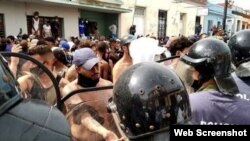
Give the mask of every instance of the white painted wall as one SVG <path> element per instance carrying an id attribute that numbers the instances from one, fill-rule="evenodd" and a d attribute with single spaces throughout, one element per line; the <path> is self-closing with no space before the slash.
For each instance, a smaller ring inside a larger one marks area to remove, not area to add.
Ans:
<path id="1" fill-rule="evenodd" d="M 0 13 L 2 13 L 4 14 L 5 28 L 6 36 L 11 35 L 12 35 L 16 36 L 19 32 L 19 28 L 22 28 L 23 32 L 23 33 L 27 33 L 27 25 L 25 13 L 25 5 L 22 3 L 16 3 L 4 1 L 0 1 Z"/>
<path id="2" fill-rule="evenodd" d="M 157 2 L 154 0 L 149 0 L 148 4 L 147 2 L 147 7 L 145 15 L 145 34 L 149 34 L 154 36 L 157 37 L 158 33 L 158 18 L 159 10 L 168 11 L 169 11 L 169 8 L 171 5 L 172 4 L 170 0 L 157 0 Z"/>
<path id="3" fill-rule="evenodd" d="M 126 13 L 120 14 L 119 20 L 121 29 L 120 30 L 120 36 L 123 36 L 128 34 L 129 32 L 129 28 L 132 24 L 133 19 L 134 9 L 135 6 L 140 7 L 144 7 L 145 9 L 144 31 L 144 33 L 145 35 L 150 34 L 154 34 L 152 35 L 157 36 L 158 26 L 158 14 L 159 10 L 163 10 L 168 11 L 170 6 L 172 5 L 171 0 L 157 0 L 157 2 L 153 0 L 128 0 L 124 0 L 124 4 L 123 7 L 126 8 L 133 10 L 131 13 Z M 136 5 L 135 2 L 136 1 Z"/>
<path id="4" fill-rule="evenodd" d="M 132 10 L 132 12 L 128 13 L 123 13 L 119 15 L 119 23 L 118 27 L 121 27 L 118 30 L 118 36 L 121 37 L 122 37 L 129 34 L 129 29 L 133 22 L 134 8 L 135 4 L 135 0 L 124 0 L 124 5 L 122 5 L 123 8 L 127 8 Z"/>
<path id="5" fill-rule="evenodd" d="M 168 26 L 169 24 L 170 28 L 168 28 L 168 35 L 172 36 L 172 35 L 176 36 L 180 34 L 187 36 L 193 35 L 195 30 L 195 23 L 197 12 L 198 7 L 197 7 L 194 5 L 187 4 L 183 3 L 181 4 L 176 3 L 175 5 L 171 6 L 168 17 Z M 180 18 L 180 14 L 182 13 L 186 15 L 185 16 L 182 23 L 183 25 L 183 27 L 181 24 Z M 200 23 L 202 24 L 204 19 L 201 15 L 201 19 Z M 183 32 L 180 32 L 181 25 L 182 26 Z"/>
<path id="6" fill-rule="evenodd" d="M 64 19 L 64 27 L 63 27 L 65 38 L 69 39 L 69 37 L 73 35 L 76 36 L 78 35 L 78 21 L 79 13 L 77 8 L 73 8 L 60 6 L 50 5 L 39 4 L 27 3 L 12 2 L 0 1 L 0 13 L 4 13 L 5 21 L 6 35 L 17 35 L 19 31 L 19 27 L 23 29 L 23 33 L 27 33 L 27 28 L 26 15 L 33 15 L 34 11 L 39 11 L 40 16 L 45 16 L 52 17 L 56 16 L 60 17 Z"/>
<path id="7" fill-rule="evenodd" d="M 145 8 L 145 29 L 144 31 L 145 35 L 148 34 L 152 34 L 156 36 L 157 36 L 158 28 L 158 14 L 159 10 L 164 10 L 168 12 L 167 23 L 167 30 L 166 32 L 168 36 L 177 35 L 179 35 L 181 26 L 180 23 L 180 13 L 186 13 L 185 21 L 185 26 L 183 27 L 184 31 L 184 35 L 188 36 L 194 34 L 195 25 L 195 21 L 197 13 L 197 8 L 199 8 L 194 5 L 184 4 L 178 4 L 174 3 L 170 0 L 157 0 L 157 2 L 154 0 L 137 0 L 136 4 L 136 6 L 143 7 Z M 132 21 L 133 17 L 134 11 L 133 12 L 121 14 L 119 18 L 119 25 L 121 28 L 119 34 L 119 36 L 123 36 L 128 34 L 129 28 L 132 24 Z M 124 4 L 123 7 L 125 8 L 129 8 L 133 10 L 134 10 L 135 3 L 136 0 L 124 0 Z M 201 17 L 201 21 L 200 23 L 202 24 L 204 19 L 205 18 Z"/>
<path id="8" fill-rule="evenodd" d="M 237 32 L 237 26 L 239 26 L 239 30 L 240 28 L 241 30 L 243 17 L 242 16 L 234 15 L 233 18 L 234 22 L 233 23 L 232 34 L 233 34 Z M 240 25 L 238 25 L 238 19 L 240 21 Z"/>

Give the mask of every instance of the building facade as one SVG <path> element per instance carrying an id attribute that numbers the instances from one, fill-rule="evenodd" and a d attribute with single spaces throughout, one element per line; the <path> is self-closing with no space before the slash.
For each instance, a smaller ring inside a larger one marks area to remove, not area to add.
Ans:
<path id="1" fill-rule="evenodd" d="M 21 29 L 23 34 L 31 34 L 31 20 L 33 15 L 35 11 L 39 11 L 39 18 L 41 23 L 40 27 L 41 29 L 43 24 L 47 21 L 53 21 L 54 17 L 57 16 L 60 18 L 61 33 L 61 37 L 69 39 L 70 36 L 79 36 L 79 19 L 85 19 L 89 21 L 89 23 L 96 26 L 96 28 L 100 34 L 107 36 L 109 35 L 108 26 L 112 23 L 118 24 L 118 16 L 123 12 L 130 12 L 129 9 L 120 8 L 123 2 L 119 0 L 97 0 L 93 1 L 87 0 L 41 0 L 37 1 L 23 0 L 18 0 L 14 1 L 0 1 L 0 36 L 17 35 Z"/>
<path id="2" fill-rule="evenodd" d="M 250 12 L 245 10 L 242 8 L 236 6 L 232 6 L 232 12 L 234 19 L 233 25 L 232 34 L 236 33 L 236 32 L 241 30 L 244 29 L 249 29 L 250 27 Z"/>
<path id="3" fill-rule="evenodd" d="M 57 16 L 62 19 L 62 24 L 61 22 L 62 30 L 62 36 L 64 36 L 75 35 L 78 31 L 77 26 L 78 28 L 78 16 L 79 18 L 78 10 L 74 8 L 69 7 L 59 6 L 49 4 L 39 3 L 18 2 L 8 1 L 1 1 L 0 4 L 0 13 L 1 13 L 3 17 L 4 23 L 3 27 L 5 31 L 6 32 L 1 35 L 9 36 L 7 35 L 12 35 L 16 36 L 19 32 L 21 28 L 23 34 L 28 33 L 29 25 L 29 20 L 32 16 L 35 11 L 39 11 L 39 15 L 42 19 L 41 20 L 45 18 L 52 18 L 56 16 Z M 43 25 L 40 25 L 40 29 L 41 27 Z M 68 27 L 69 28 L 64 28 L 64 27 Z"/>
<path id="4" fill-rule="evenodd" d="M 203 32 L 208 34 L 211 35 L 212 28 L 215 27 L 220 28 L 222 29 L 224 13 L 224 7 L 220 5 L 208 3 L 207 5 L 208 9 L 208 14 L 209 15 L 205 16 Z M 234 19 L 233 18 L 232 11 L 229 7 L 227 10 L 226 31 L 231 31 L 233 27 L 233 23 L 232 25 Z"/>
<path id="5" fill-rule="evenodd" d="M 198 23 L 203 24 L 204 15 L 199 15 L 198 11 L 199 11 L 200 7 L 204 7 L 208 1 L 204 0 L 157 0 L 157 3 L 153 0 L 124 0 L 124 6 L 133 10 L 134 12 L 121 14 L 121 18 L 122 22 L 120 22 L 122 28 L 121 31 L 121 35 L 125 35 L 128 34 L 129 29 L 131 25 L 136 25 L 137 35 L 149 35 L 161 38 L 165 36 L 171 36 L 186 35 L 186 36 L 194 34 L 195 29 L 195 25 Z"/>
<path id="6" fill-rule="evenodd" d="M 132 25 L 136 25 L 136 35 L 149 35 L 162 38 L 166 36 L 182 35 L 186 35 L 186 36 L 194 34 L 196 24 L 203 24 L 204 16 L 200 15 L 199 9 L 205 5 L 206 5 L 206 0 L 157 0 L 157 3 L 153 0 L 41 0 L 37 1 L 25 0 L 14 0 L 10 1 L 0 1 L 0 36 L 17 35 L 21 30 L 24 35 L 24 33 L 31 34 L 31 20 L 35 11 L 38 11 L 43 25 L 47 21 L 52 21 L 56 15 L 60 18 L 60 36 L 68 39 L 71 36 L 79 36 L 79 21 L 81 20 L 88 21 L 88 30 L 91 35 L 94 34 L 108 36 L 112 35 L 108 27 L 114 23 L 117 27 L 117 34 L 119 38 L 130 33 L 129 30 Z"/>

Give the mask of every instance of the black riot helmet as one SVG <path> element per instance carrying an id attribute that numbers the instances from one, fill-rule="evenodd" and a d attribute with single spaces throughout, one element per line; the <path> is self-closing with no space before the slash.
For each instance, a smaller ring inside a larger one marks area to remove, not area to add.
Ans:
<path id="1" fill-rule="evenodd" d="M 232 60 L 235 66 L 237 67 L 241 64 L 249 61 L 250 59 L 250 29 L 246 29 L 248 30 L 242 30 L 233 35 L 230 39 L 228 43 L 229 46 L 231 50 L 232 56 Z"/>
<path id="2" fill-rule="evenodd" d="M 207 81 L 212 78 L 214 79 L 216 83 L 219 90 L 223 93 L 228 95 L 232 95 L 238 93 L 238 89 L 232 77 L 231 76 L 231 55 L 229 47 L 222 41 L 217 39 L 211 38 L 207 38 L 199 41 L 192 45 L 188 53 L 180 58 L 180 60 L 186 64 L 187 64 L 194 67 L 199 73 L 199 79 L 200 83 L 203 83 Z"/>
<path id="3" fill-rule="evenodd" d="M 187 92 L 182 82 L 176 74 L 172 70 L 167 67 L 157 63 L 153 62 L 149 62 L 145 63 L 139 63 L 132 66 L 121 75 L 117 81 L 114 86 L 113 93 L 113 102 L 110 102 L 114 105 L 113 109 L 118 112 L 120 125 L 119 125 L 126 135 L 128 136 L 129 140 L 142 141 L 159 141 L 166 140 L 169 134 L 168 130 L 170 125 L 187 123 L 189 121 L 191 114 L 190 106 Z"/>
<path id="4" fill-rule="evenodd" d="M 125 45 L 130 43 L 137 38 L 133 35 L 129 34 L 130 35 L 127 35 L 121 38 L 121 45 Z"/>

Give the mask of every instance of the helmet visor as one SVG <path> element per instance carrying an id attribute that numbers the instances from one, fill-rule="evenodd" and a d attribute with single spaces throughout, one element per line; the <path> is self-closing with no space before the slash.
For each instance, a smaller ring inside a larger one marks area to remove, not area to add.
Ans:
<path id="1" fill-rule="evenodd" d="M 194 67 L 185 63 L 182 61 L 178 61 L 177 65 L 175 70 L 177 74 L 180 78 L 184 84 L 188 92 L 189 93 L 193 92 L 193 88 L 191 87 L 194 81 L 192 76 L 194 69 Z"/>

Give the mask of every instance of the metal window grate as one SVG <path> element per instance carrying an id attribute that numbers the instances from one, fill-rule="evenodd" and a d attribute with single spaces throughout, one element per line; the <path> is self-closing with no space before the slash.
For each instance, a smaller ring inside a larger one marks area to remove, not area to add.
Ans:
<path id="1" fill-rule="evenodd" d="M 0 14 L 0 37 L 5 37 L 5 27 L 4 18 L 4 14 Z"/>
<path id="2" fill-rule="evenodd" d="M 167 11 L 163 11 L 161 10 L 159 11 L 158 20 L 158 38 L 160 39 L 165 37 L 166 35 L 167 20 Z"/>

